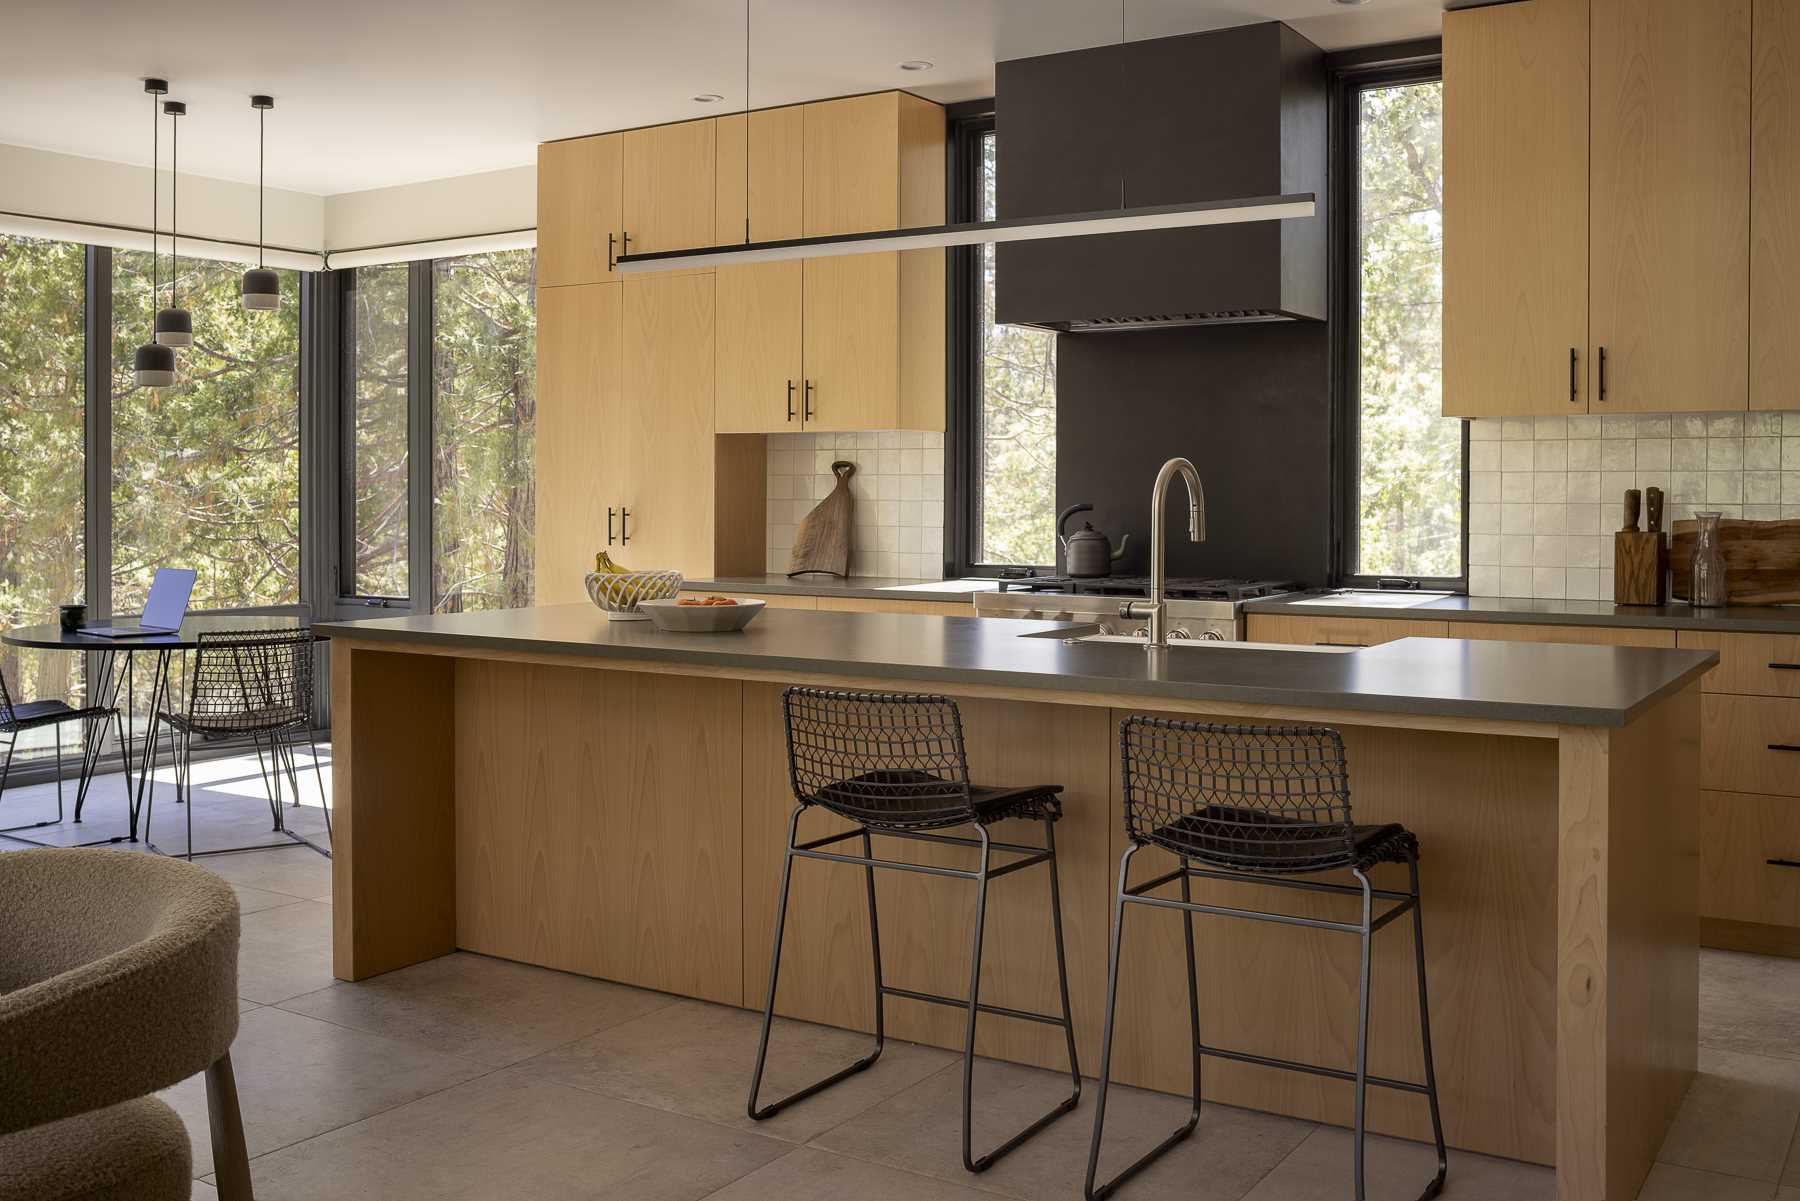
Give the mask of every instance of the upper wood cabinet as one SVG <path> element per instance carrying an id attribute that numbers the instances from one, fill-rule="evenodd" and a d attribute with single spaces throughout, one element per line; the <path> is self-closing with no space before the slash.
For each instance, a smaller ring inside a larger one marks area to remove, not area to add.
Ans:
<path id="1" fill-rule="evenodd" d="M 622 134 L 623 207 L 622 212 L 623 253 L 653 253 L 707 246 L 715 240 L 716 120 L 708 119 L 631 130 Z"/>
<path id="2" fill-rule="evenodd" d="M 716 244 L 793 239 L 803 237 L 802 178 L 805 106 L 791 106 L 718 119 Z"/>
<path id="3" fill-rule="evenodd" d="M 537 200 L 538 214 L 537 274 L 540 288 L 603 282 L 616 277 L 611 268 L 622 223 L 622 134 L 605 134 L 542 144 L 539 148 Z"/>
<path id="4" fill-rule="evenodd" d="M 814 265 L 797 260 L 719 267 L 715 273 L 717 301 L 716 382 L 716 420 L 719 433 L 759 433 L 773 431 L 797 431 L 804 428 L 803 271 Z"/>
<path id="5" fill-rule="evenodd" d="M 1754 0 L 1751 142 L 1751 201 L 1749 397 L 1752 409 L 1800 409 L 1800 337 L 1795 336 L 1796 314 L 1800 314 L 1800 0 Z"/>
<path id="6" fill-rule="evenodd" d="M 536 604 L 585 602 L 584 578 L 597 551 L 607 548 L 607 509 L 618 505 L 627 488 L 628 455 L 625 444 L 623 284 L 615 282 L 540 289 L 537 312 Z"/>
<path id="7" fill-rule="evenodd" d="M 1751 0 L 1592 0 L 1592 141 L 1590 247 L 1590 333 L 1596 381 L 1591 411 L 1743 409 L 1748 405 Z"/>
<path id="8" fill-rule="evenodd" d="M 1749 265 L 1752 0 L 1524 0 L 1519 2 L 1445 14 L 1445 247 L 1444 412 L 1463 417 L 1647 410 L 1744 409 L 1749 405 L 1748 367 L 1751 312 Z"/>
<path id="9" fill-rule="evenodd" d="M 1446 14 L 1444 25 L 1444 208 L 1443 409 L 1446 415 L 1469 417 L 1585 411 L 1587 398 L 1588 40 L 1588 0 L 1524 0 Z"/>

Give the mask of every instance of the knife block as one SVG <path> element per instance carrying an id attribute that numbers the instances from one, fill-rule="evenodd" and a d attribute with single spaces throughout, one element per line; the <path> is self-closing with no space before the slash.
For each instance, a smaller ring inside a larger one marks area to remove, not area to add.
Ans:
<path id="1" fill-rule="evenodd" d="M 1614 571 L 1615 582 L 1614 603 L 1624 605 L 1661 605 L 1668 602 L 1668 548 L 1662 532 L 1648 532 L 1627 529 L 1615 532 Z"/>

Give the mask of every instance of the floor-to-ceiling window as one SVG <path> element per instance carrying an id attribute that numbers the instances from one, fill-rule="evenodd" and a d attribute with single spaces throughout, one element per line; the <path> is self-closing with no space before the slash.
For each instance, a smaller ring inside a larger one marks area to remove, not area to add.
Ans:
<path id="1" fill-rule="evenodd" d="M 347 325 L 343 346 L 346 362 L 344 419 L 349 430 L 342 470 L 352 485 L 341 494 L 349 511 L 347 561 L 342 577 L 347 595 L 401 600 L 410 596 L 408 513 L 409 265 L 393 264 L 355 269 L 343 294 Z"/>
<path id="2" fill-rule="evenodd" d="M 85 593 L 84 423 L 85 419 L 84 346 L 85 248 L 77 244 L 0 235 L 0 629 L 43 621 L 59 604 L 82 601 Z M 72 697 L 81 691 L 82 658 L 74 655 L 35 653 L 0 645 L 0 670 L 15 699 Z M 49 752 L 54 731 L 42 731 L 21 742 L 20 756 Z"/>
<path id="3" fill-rule="evenodd" d="M 282 271 L 282 306 L 274 312 L 246 312 L 240 304 L 241 265 L 203 260 L 181 260 L 175 280 L 178 302 L 193 313 L 194 343 L 177 352 L 177 383 L 165 389 L 139 388 L 132 375 L 134 348 L 146 339 L 151 321 L 150 254 L 120 251 L 113 253 L 112 518 L 111 576 L 114 609 L 130 612 L 140 604 L 156 567 L 181 565 L 199 572 L 192 603 L 196 609 L 295 603 L 300 600 L 299 460 L 299 305 L 297 273 Z M 163 259 L 161 296 L 167 304 L 169 263 Z"/>
<path id="4" fill-rule="evenodd" d="M 528 606 L 533 600 L 535 485 L 535 252 L 529 249 L 439 259 L 433 265 L 432 604 L 443 612 Z"/>

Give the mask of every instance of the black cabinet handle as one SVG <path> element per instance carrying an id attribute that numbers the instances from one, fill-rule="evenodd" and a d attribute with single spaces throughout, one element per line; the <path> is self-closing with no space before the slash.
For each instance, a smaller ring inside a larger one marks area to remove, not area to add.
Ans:
<path id="1" fill-rule="evenodd" d="M 608 537 L 607 542 L 608 546 L 613 546 L 615 539 L 614 528 L 615 514 L 616 512 L 614 508 L 608 507 Z"/>
<path id="2" fill-rule="evenodd" d="M 1365 643 L 1353 642 L 1317 641 L 1312 645 L 1319 646 L 1334 647 L 1357 648 L 1366 648 L 1369 644 Z"/>
<path id="3" fill-rule="evenodd" d="M 1606 346 L 1602 345 L 1598 349 L 1598 399 L 1602 402 L 1606 402 L 1608 394 L 1607 373 L 1607 363 L 1608 359 Z"/>
<path id="4" fill-rule="evenodd" d="M 806 380 L 804 384 L 802 410 L 804 420 L 808 421 L 812 420 L 814 415 L 812 399 L 815 388 L 812 381 Z"/>
<path id="5" fill-rule="evenodd" d="M 1571 347 L 1569 354 L 1569 403 L 1578 403 L 1578 349 Z"/>
<path id="6" fill-rule="evenodd" d="M 1765 861 L 1767 865 L 1772 866 L 1792 868 L 1800 868 L 1800 861 L 1782 858 L 1771 858 Z"/>
<path id="7" fill-rule="evenodd" d="M 1795 752 L 1800 752 L 1800 745 L 1781 743 L 1771 743 L 1767 745 L 1767 749 L 1772 751 Z"/>
<path id="8" fill-rule="evenodd" d="M 608 236 L 607 265 L 607 269 L 609 273 L 613 272 L 616 267 L 616 235 L 609 231 Z"/>
<path id="9" fill-rule="evenodd" d="M 795 382 L 790 378 L 786 383 L 786 420 L 792 422 L 795 416 L 794 407 Z"/>
<path id="10" fill-rule="evenodd" d="M 631 515 L 629 509 L 621 507 L 620 511 L 620 545 L 629 544 L 628 520 Z"/>
<path id="11" fill-rule="evenodd" d="M 1800 670 L 1800 664 L 1780 662 L 1770 662 L 1766 665 L 1769 669 L 1778 670 Z"/>

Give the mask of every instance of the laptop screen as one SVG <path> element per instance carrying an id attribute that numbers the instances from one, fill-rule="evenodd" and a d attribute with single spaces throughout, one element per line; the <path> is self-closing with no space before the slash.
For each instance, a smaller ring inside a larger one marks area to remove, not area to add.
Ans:
<path id="1" fill-rule="evenodd" d="M 140 622 L 141 626 L 175 630 L 182 624 L 196 579 L 196 572 L 192 569 L 161 568 L 156 571 Z"/>

